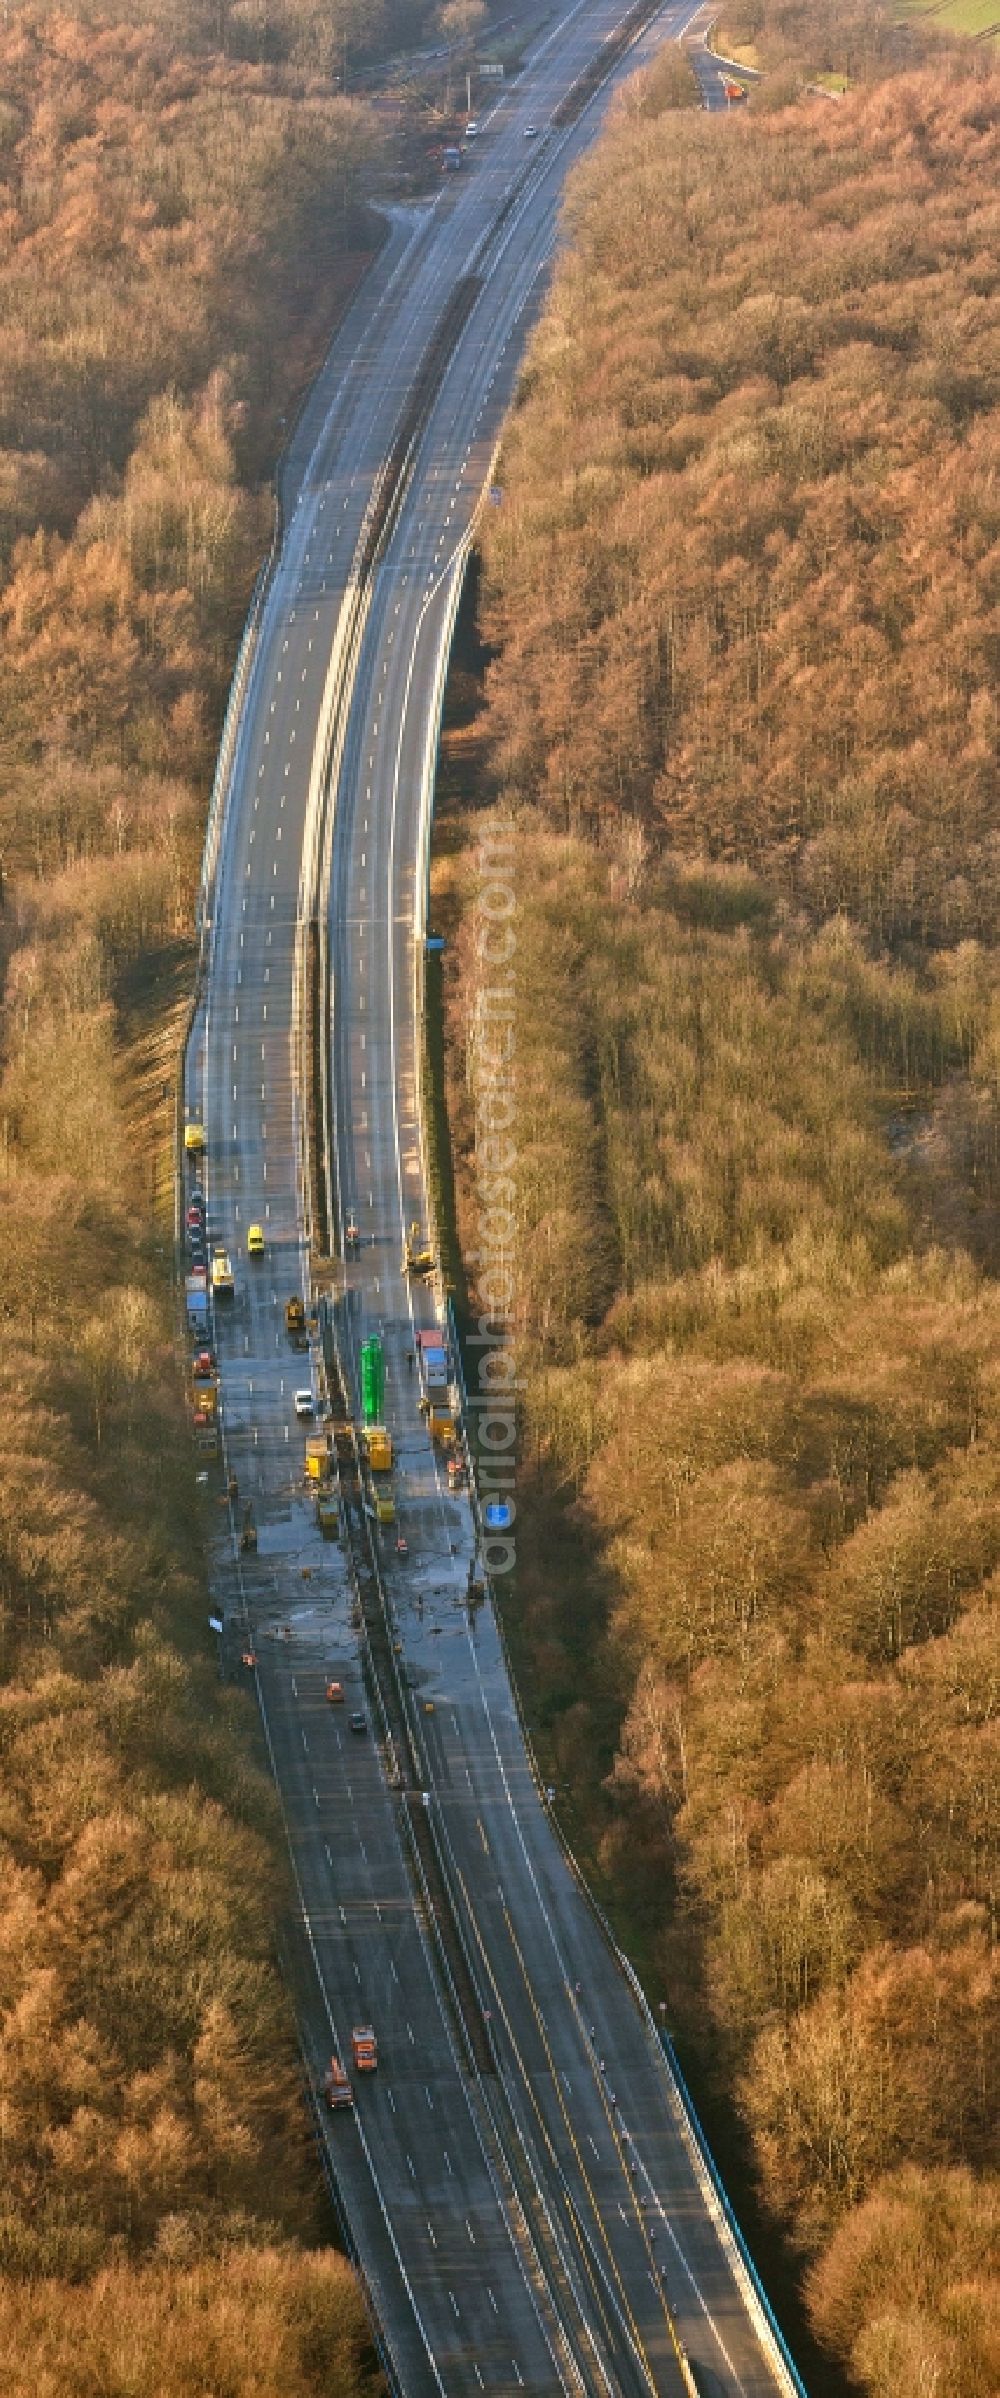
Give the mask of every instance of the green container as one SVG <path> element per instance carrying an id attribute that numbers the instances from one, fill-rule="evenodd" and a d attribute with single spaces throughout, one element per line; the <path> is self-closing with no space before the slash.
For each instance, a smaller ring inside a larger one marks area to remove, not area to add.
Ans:
<path id="1" fill-rule="evenodd" d="M 362 1409 L 362 1420 L 365 1425 L 380 1423 L 383 1418 L 385 1374 L 381 1341 L 375 1337 L 363 1343 L 360 1354 Z"/>

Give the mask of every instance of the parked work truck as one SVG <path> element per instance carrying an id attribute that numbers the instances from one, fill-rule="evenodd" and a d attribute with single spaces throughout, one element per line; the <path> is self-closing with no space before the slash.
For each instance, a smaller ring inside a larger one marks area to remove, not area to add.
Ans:
<path id="1" fill-rule="evenodd" d="M 333 1539 L 337 1537 L 339 1529 L 339 1505 L 336 1493 L 330 1484 L 320 1484 L 316 1493 L 316 1520 L 323 1539 Z"/>
<path id="2" fill-rule="evenodd" d="M 313 1486 L 324 1485 L 329 1481 L 332 1469 L 332 1461 L 328 1437 L 325 1432 L 310 1436 L 306 1441 L 304 1467 L 306 1480 Z"/>
<path id="3" fill-rule="evenodd" d="M 438 1326 L 418 1331 L 416 1338 L 422 1390 L 436 1402 L 448 1393 L 450 1377 L 448 1354 L 444 1335 Z"/>
<path id="4" fill-rule="evenodd" d="M 391 1436 L 384 1423 L 385 1367 L 381 1341 L 375 1336 L 363 1343 L 360 1354 L 362 1411 L 360 1442 L 371 1476 L 372 1498 L 365 1504 L 381 1525 L 391 1524 L 395 1519 L 395 1505 L 390 1481 L 393 1459 Z"/>
<path id="5" fill-rule="evenodd" d="M 372 1474 L 390 1473 L 392 1469 L 393 1459 L 392 1440 L 389 1431 L 382 1425 L 367 1425 L 362 1429 L 361 1440 Z"/>
<path id="6" fill-rule="evenodd" d="M 203 1272 L 190 1275 L 185 1279 L 185 1306 L 189 1331 L 195 1339 L 202 1343 L 206 1340 L 209 1330 L 209 1300 L 206 1278 Z"/>
<path id="7" fill-rule="evenodd" d="M 323 2083 L 324 2094 L 328 2107 L 334 2111 L 353 2106 L 353 2092 L 349 2079 L 339 2058 L 334 2054 L 331 2058 Z"/>

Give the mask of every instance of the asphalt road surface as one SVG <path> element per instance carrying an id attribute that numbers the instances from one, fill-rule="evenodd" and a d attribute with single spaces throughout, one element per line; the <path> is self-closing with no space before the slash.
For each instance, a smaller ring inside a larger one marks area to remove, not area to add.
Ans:
<path id="1" fill-rule="evenodd" d="M 466 1605 L 476 1533 L 468 1499 L 452 1495 L 417 1408 L 414 1337 L 435 1322 L 434 1291 L 399 1272 L 405 1226 L 427 1216 L 417 1072 L 429 806 L 443 670 L 468 543 L 554 241 L 560 187 L 604 105 L 561 127 L 553 114 L 618 21 L 609 0 L 585 0 L 546 35 L 433 207 L 402 213 L 339 334 L 285 460 L 283 543 L 239 681 L 206 857 L 203 993 L 189 1047 L 187 1105 L 204 1118 L 210 1235 L 232 1252 L 237 1295 L 216 1311 L 227 1469 L 240 1488 L 216 1567 L 219 1601 L 253 1667 L 298 1880 L 302 1952 L 294 1976 L 304 2054 L 314 2090 L 332 2050 L 348 2060 L 352 2025 L 372 2023 L 380 2045 L 377 2073 L 354 2077 L 356 2108 L 320 2121 L 393 2382 L 406 2393 L 544 2390 L 761 2394 L 791 2388 L 686 2122 L 656 2036 L 568 1863 L 529 1766 L 492 1608 Z M 320 921 L 329 944 L 337 1244 L 352 1213 L 363 1239 L 337 1280 L 336 1319 L 349 1374 L 364 1336 L 382 1335 L 404 1557 L 385 1535 L 382 1580 L 410 1717 L 411 1758 L 393 1750 L 369 1674 L 348 1549 L 321 1536 L 305 1485 L 297 1390 L 323 1391 L 318 1349 L 295 1353 L 284 1330 L 285 1298 L 309 1289 L 302 1149 L 309 921 Z M 415 1865 L 408 1791 L 423 1792 L 451 1909 L 492 2047 L 494 2071 L 473 2071 Z M 256 1556 L 238 1557 L 236 1535 L 248 1499 L 259 1531 Z M 661 15 L 655 38 L 682 31 L 693 10 Z M 249 1225 L 263 1227 L 264 1255 L 247 1255 Z"/>

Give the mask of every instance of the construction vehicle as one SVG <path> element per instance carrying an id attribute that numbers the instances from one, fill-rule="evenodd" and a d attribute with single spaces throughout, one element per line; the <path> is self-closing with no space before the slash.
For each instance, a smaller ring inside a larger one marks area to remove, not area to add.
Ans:
<path id="1" fill-rule="evenodd" d="M 339 2058 L 334 2054 L 331 2058 L 323 2083 L 324 2097 L 329 2108 L 334 2111 L 353 2107 L 353 2092 L 349 2079 Z"/>
<path id="2" fill-rule="evenodd" d="M 404 1274 L 420 1278 L 426 1277 L 433 1272 L 435 1260 L 432 1248 L 418 1221 L 413 1221 L 410 1225 L 404 1247 L 402 1269 Z"/>
<path id="3" fill-rule="evenodd" d="M 219 1435 L 216 1423 L 209 1422 L 194 1425 L 195 1448 L 198 1454 L 204 1456 L 217 1456 L 219 1451 Z"/>
<path id="4" fill-rule="evenodd" d="M 286 1331 L 297 1349 L 305 1348 L 307 1344 L 305 1306 L 301 1296 L 294 1294 L 285 1303 L 285 1323 Z"/>
<path id="5" fill-rule="evenodd" d="M 216 1301 L 226 1300 L 235 1298 L 235 1282 L 231 1258 L 224 1246 L 218 1245 L 213 1249 L 211 1271 L 212 1290 Z"/>
<path id="6" fill-rule="evenodd" d="M 372 1498 L 366 1501 L 368 1512 L 381 1525 L 390 1525 L 395 1519 L 395 1507 L 390 1480 L 393 1459 L 392 1436 L 381 1422 L 366 1421 L 361 1431 L 360 1442 L 372 1479 Z M 366 1404 L 382 1397 L 382 1365 L 380 1344 L 374 1343 L 379 1352 L 377 1381 L 373 1381 L 370 1374 L 366 1383 L 363 1352 L 363 1396 Z"/>
<path id="7" fill-rule="evenodd" d="M 362 1421 L 365 1428 L 381 1424 L 384 1413 L 385 1371 L 382 1344 L 378 1337 L 373 1337 L 362 1343 L 360 1354 Z"/>
<path id="8" fill-rule="evenodd" d="M 258 1547 L 258 1536 L 252 1501 L 247 1501 L 244 1508 L 239 1544 L 241 1553 L 256 1554 Z"/>
<path id="9" fill-rule="evenodd" d="M 316 1518 L 318 1527 L 324 1539 L 336 1538 L 339 1530 L 339 1508 L 337 1496 L 331 1488 L 321 1486 L 316 1495 Z"/>
<path id="10" fill-rule="evenodd" d="M 200 1157 L 206 1148 L 204 1126 L 199 1120 L 191 1119 L 184 1126 L 184 1143 L 185 1153 L 191 1158 Z"/>
<path id="11" fill-rule="evenodd" d="M 209 1328 L 209 1300 L 205 1273 L 203 1269 L 186 1277 L 185 1282 L 185 1305 L 189 1332 L 197 1339 L 203 1340 Z"/>
<path id="12" fill-rule="evenodd" d="M 446 1392 L 449 1386 L 450 1372 L 447 1348 L 440 1328 L 436 1327 L 418 1331 L 416 1341 L 422 1391 L 428 1395 L 438 1392 Z"/>
<path id="13" fill-rule="evenodd" d="M 362 1428 L 361 1441 L 372 1473 L 389 1473 L 392 1469 L 393 1459 L 392 1440 L 389 1432 L 383 1425 L 373 1424 Z"/>
<path id="14" fill-rule="evenodd" d="M 376 2037 L 373 2028 L 369 2025 L 359 2025 L 352 2028 L 351 2041 L 353 2062 L 356 2070 L 360 2072 L 370 2072 L 377 2068 L 378 2058 Z"/>
<path id="15" fill-rule="evenodd" d="M 723 84 L 723 90 L 727 103 L 731 105 L 746 101 L 748 96 L 747 87 L 734 78 L 725 78 Z"/>
<path id="16" fill-rule="evenodd" d="M 360 1236 L 359 1229 L 356 1219 L 352 1214 L 348 1219 L 345 1231 L 345 1249 L 348 1254 L 357 1254 L 360 1246 Z"/>
<path id="17" fill-rule="evenodd" d="M 314 1484 L 324 1484 L 329 1481 L 332 1461 L 326 1432 L 312 1435 L 306 1442 L 304 1467 L 306 1480 Z"/>
<path id="18" fill-rule="evenodd" d="M 203 1377 L 192 1380 L 191 1401 L 194 1420 L 214 1421 L 218 1411 L 218 1386 L 214 1377 L 207 1379 Z"/>
<path id="19" fill-rule="evenodd" d="M 258 1223 L 253 1223 L 248 1227 L 247 1238 L 247 1255 L 259 1257 L 265 1254 L 266 1243 L 263 1227 Z"/>
<path id="20" fill-rule="evenodd" d="M 197 1383 L 214 1383 L 216 1379 L 216 1361 L 211 1349 L 204 1348 L 197 1351 L 193 1357 L 191 1370 L 193 1381 Z"/>
<path id="21" fill-rule="evenodd" d="M 426 1415 L 427 1428 L 432 1441 L 443 1447 L 449 1448 L 454 1446 L 456 1438 L 456 1428 L 452 1415 L 430 1406 Z"/>
<path id="22" fill-rule="evenodd" d="M 447 1468 L 447 1480 L 449 1492 L 453 1495 L 461 1493 L 465 1486 L 465 1469 L 464 1462 L 459 1456 L 451 1456 L 448 1461 Z"/>

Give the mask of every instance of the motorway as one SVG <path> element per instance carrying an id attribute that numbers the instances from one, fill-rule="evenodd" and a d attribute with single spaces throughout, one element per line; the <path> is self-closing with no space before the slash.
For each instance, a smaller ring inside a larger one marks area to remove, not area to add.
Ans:
<path id="1" fill-rule="evenodd" d="M 472 529 L 552 248 L 564 174 L 593 132 L 600 107 L 561 127 L 553 114 L 619 19 L 611 0 L 585 0 L 544 37 L 434 206 L 397 215 L 382 253 L 340 331 L 283 464 L 284 537 L 236 688 L 205 860 L 202 987 L 188 1051 L 186 1105 L 204 1119 L 210 1232 L 234 1252 L 238 1295 L 216 1313 L 226 1458 L 241 1495 L 215 1570 L 218 1601 L 253 1669 L 297 1878 L 303 1959 L 293 1975 L 306 2068 L 315 2091 L 332 2047 L 346 2057 L 352 2023 L 374 2023 L 381 2061 L 350 2115 L 321 2117 L 323 2137 L 393 2384 L 405 2393 L 504 2391 L 771 2393 L 795 2388 L 709 2180 L 649 2019 L 568 1863 L 527 1758 L 493 1609 L 466 1606 L 476 1534 L 468 1499 L 450 1496 L 415 1402 L 415 1331 L 435 1322 L 434 1292 L 400 1275 L 404 1226 L 428 1215 L 419 1109 L 419 1021 L 429 815 L 443 672 Z M 303 1433 L 292 1400 L 305 1381 L 324 1399 L 322 1354 L 294 1355 L 284 1334 L 284 1299 L 313 1287 L 315 1187 L 303 1169 L 313 925 L 329 964 L 333 1247 L 350 1212 L 362 1225 L 361 1251 L 333 1276 L 333 1308 L 349 1377 L 363 1336 L 382 1335 L 405 1557 L 389 1538 L 379 1564 L 386 1642 L 407 1710 L 403 1736 L 383 1712 L 351 1544 L 322 1541 L 303 1484 Z M 420 1880 L 429 1838 L 473 2000 L 451 1989 L 439 1897 Z M 240 1560 L 234 1532 L 247 1496 L 258 1524 L 258 1555 Z M 679 33 L 695 12 L 675 7 L 658 17 L 656 38 Z M 264 1225 L 265 1255 L 246 1255 L 249 1224 Z M 344 1684 L 345 1706 L 326 1704 L 330 1676 Z"/>

